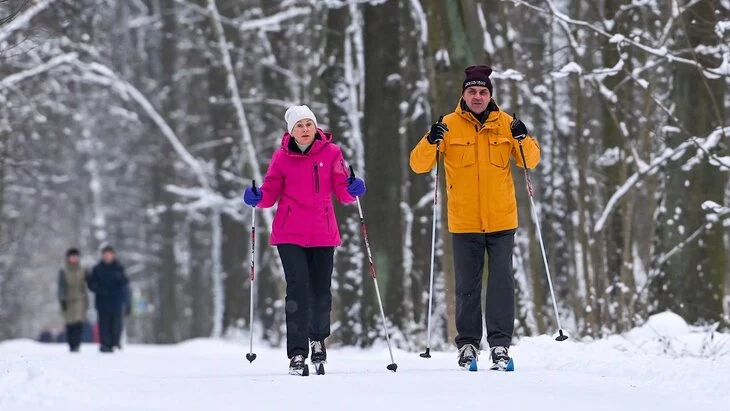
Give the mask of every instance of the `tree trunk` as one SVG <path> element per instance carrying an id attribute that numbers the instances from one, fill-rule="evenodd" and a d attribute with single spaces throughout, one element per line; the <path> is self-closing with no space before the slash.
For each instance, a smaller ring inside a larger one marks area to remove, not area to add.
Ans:
<path id="1" fill-rule="evenodd" d="M 328 9 L 327 14 L 327 35 L 325 41 L 325 54 L 334 57 L 322 73 L 323 80 L 326 85 L 325 97 L 327 104 L 330 130 L 337 140 L 347 163 L 359 170 L 364 169 L 364 165 L 360 160 L 362 156 L 362 136 L 359 130 L 360 119 L 357 115 L 360 111 L 357 79 L 352 75 L 355 56 L 349 46 L 345 47 L 346 43 L 352 44 L 351 34 L 347 34 L 347 28 L 353 23 L 350 10 L 346 7 Z M 362 343 L 365 332 L 363 328 L 363 283 L 366 273 L 366 263 L 363 251 L 358 219 L 352 207 L 336 204 L 335 208 L 338 218 L 342 244 L 335 256 L 335 276 L 332 287 L 337 290 L 334 297 L 333 308 L 335 321 L 338 325 L 335 335 L 338 341 L 345 345 L 358 345 Z"/>
<path id="2" fill-rule="evenodd" d="M 393 1 L 378 5 L 368 5 L 364 6 L 364 25 L 365 65 L 368 69 L 365 76 L 365 117 L 375 120 L 364 124 L 364 139 L 365 159 L 380 166 L 367 169 L 365 177 L 368 182 L 368 193 L 362 200 L 374 260 L 377 268 L 379 285 L 383 294 L 383 304 L 395 328 L 402 329 L 405 316 L 404 305 L 402 246 L 404 241 L 402 224 L 400 183 L 406 170 L 401 169 L 401 158 L 408 155 L 398 143 L 401 114 L 399 106 L 403 98 L 401 87 L 402 80 L 398 71 L 400 47 L 398 2 Z"/>
<path id="3" fill-rule="evenodd" d="M 159 305 L 156 311 L 156 341 L 163 343 L 173 343 L 179 341 L 181 337 L 179 333 L 178 318 L 179 311 L 177 297 L 177 271 L 178 267 L 175 254 L 176 228 L 175 212 L 171 209 L 175 199 L 164 187 L 175 179 L 175 170 L 172 163 L 172 159 L 166 154 L 168 150 L 167 142 L 158 139 L 161 143 L 159 147 L 159 159 L 154 163 L 155 177 L 154 202 L 165 207 L 159 216 L 159 264 L 157 268 L 159 297 Z M 159 16 L 162 20 L 162 33 L 160 47 L 160 62 L 162 81 L 162 115 L 174 126 L 173 118 L 178 107 L 174 74 L 177 68 L 177 37 L 176 4 L 175 0 L 160 0 L 161 11 Z"/>
<path id="4" fill-rule="evenodd" d="M 700 235 L 698 239 L 687 244 L 664 265 L 663 270 L 666 274 L 668 295 L 659 309 L 669 308 L 679 313 L 690 322 L 715 321 L 721 319 L 725 277 L 728 269 L 727 251 L 724 245 L 723 230 L 720 224 L 715 224 Z M 722 187 L 727 183 L 727 177 L 720 169 L 704 160 L 687 171 L 680 169 L 671 174 L 667 182 L 666 202 L 667 216 L 664 228 L 664 246 L 671 249 L 702 225 L 707 224 L 702 211 L 702 204 L 709 200 L 722 205 L 724 198 Z M 723 108 L 724 94 L 723 79 L 712 80 L 705 77 L 695 68 L 687 65 L 677 65 L 674 72 L 676 113 L 679 124 L 689 135 L 678 133 L 669 142 L 673 146 L 690 136 L 705 136 L 718 126 L 725 123 Z M 703 0 L 694 3 L 681 19 L 681 29 L 678 34 L 680 44 L 693 51 L 698 46 L 712 47 L 717 45 L 714 30 L 717 19 L 718 2 L 714 0 Z M 705 67 L 717 67 L 717 59 L 699 54 L 686 56 L 695 59 Z"/>

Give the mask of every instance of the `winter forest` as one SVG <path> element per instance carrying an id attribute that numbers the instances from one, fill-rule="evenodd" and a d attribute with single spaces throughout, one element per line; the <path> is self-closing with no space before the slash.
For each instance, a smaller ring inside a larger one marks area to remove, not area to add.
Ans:
<path id="1" fill-rule="evenodd" d="M 171 343 L 197 337 L 240 337 L 250 330 L 275 347 L 284 339 L 284 280 L 276 249 L 267 245 L 274 209 L 257 210 L 255 321 L 249 324 L 251 209 L 240 200 L 245 186 L 261 179 L 286 127 L 283 116 L 288 105 L 309 104 L 368 188 L 361 201 L 393 343 L 403 349 L 418 350 L 425 340 L 429 283 L 434 175 L 412 173 L 408 154 L 436 119 L 456 108 L 466 65 L 487 64 L 493 67 L 494 99 L 501 109 L 521 117 L 542 147 L 542 161 L 530 175 L 563 327 L 574 337 L 599 338 L 641 325 L 650 314 L 670 310 L 692 323 L 723 329 L 730 327 L 730 146 L 730 0 L 7 0 L 0 2 L 0 300 L 0 339 L 36 336 L 41 329 L 63 324 L 55 294 L 55 278 L 68 247 L 79 247 L 85 265 L 94 265 L 104 244 L 113 244 L 130 277 L 134 307 L 125 330 L 131 342 Z M 336 251 L 332 344 L 366 347 L 384 338 L 356 206 L 335 207 L 344 243 Z M 557 327 L 522 169 L 513 169 L 520 216 L 513 258 L 517 292 L 517 337 L 556 332 Z M 453 267 L 442 180 L 439 198 L 433 346 L 443 347 L 454 338 Z"/>

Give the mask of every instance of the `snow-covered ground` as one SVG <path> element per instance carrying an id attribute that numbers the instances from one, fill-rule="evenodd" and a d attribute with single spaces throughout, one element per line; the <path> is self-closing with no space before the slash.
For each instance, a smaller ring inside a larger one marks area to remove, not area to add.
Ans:
<path id="1" fill-rule="evenodd" d="M 513 374 L 484 371 L 473 373 L 457 369 L 454 352 L 437 353 L 429 360 L 420 358 L 417 353 L 396 351 L 397 373 L 385 370 L 390 358 L 385 347 L 363 351 L 348 348 L 330 350 L 326 376 L 295 377 L 286 374 L 288 363 L 283 350 L 254 347 L 259 358 L 251 365 L 245 359 L 247 345 L 215 340 L 195 340 L 172 346 L 132 346 L 110 356 L 99 353 L 96 346 L 84 345 L 80 354 L 72 355 L 60 344 L 39 344 L 25 339 L 0 343 L 0 411 L 83 410 L 256 410 L 314 409 L 319 410 L 403 410 L 410 411 L 464 409 L 527 410 L 682 410 L 730 410 L 730 335 L 706 333 L 691 329 L 677 316 L 666 312 L 651 319 L 647 324 L 624 335 L 593 342 L 556 342 L 549 336 L 523 339 L 510 350 L 518 368 Z"/>

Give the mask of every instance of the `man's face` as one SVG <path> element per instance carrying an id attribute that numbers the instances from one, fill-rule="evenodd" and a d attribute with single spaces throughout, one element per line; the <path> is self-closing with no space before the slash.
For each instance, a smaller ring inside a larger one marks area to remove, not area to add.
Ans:
<path id="1" fill-rule="evenodd" d="M 102 259 L 105 263 L 109 264 L 113 262 L 115 258 L 115 254 L 113 252 L 109 251 L 106 251 L 102 253 Z"/>
<path id="2" fill-rule="evenodd" d="M 463 98 L 467 106 L 472 112 L 476 114 L 480 114 L 485 111 L 488 104 L 491 98 L 491 95 L 488 88 L 480 86 L 472 86 L 463 91 Z"/>
<path id="3" fill-rule="evenodd" d="M 74 254 L 67 256 L 67 260 L 70 265 L 77 265 L 79 262 L 79 256 L 75 254 Z"/>

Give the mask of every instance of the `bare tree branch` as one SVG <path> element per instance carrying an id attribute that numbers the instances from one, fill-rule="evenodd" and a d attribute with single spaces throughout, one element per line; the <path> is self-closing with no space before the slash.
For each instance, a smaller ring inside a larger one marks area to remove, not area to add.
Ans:
<path id="1" fill-rule="evenodd" d="M 686 152 L 689 147 L 699 144 L 704 150 L 698 150 L 697 154 L 688 160 L 685 164 L 690 164 L 694 161 L 699 161 L 707 151 L 716 146 L 721 142 L 723 136 L 730 133 L 730 127 L 724 128 L 718 128 L 705 138 L 701 139 L 693 137 L 683 142 L 675 148 L 666 150 L 646 167 L 631 175 L 622 186 L 618 188 L 608 201 L 594 227 L 594 232 L 597 233 L 602 231 L 608 218 L 611 214 L 618 203 L 636 184 L 643 180 L 644 177 L 652 175 L 661 167 L 672 161 L 678 161 Z"/>
<path id="2" fill-rule="evenodd" d="M 29 0 L 19 0 L 17 6 L 12 9 L 9 15 L 0 18 L 0 43 L 5 41 L 15 32 L 26 27 L 31 20 L 38 14 L 45 10 L 51 5 L 57 1 L 55 0 L 42 0 L 38 2 L 30 8 L 26 8 L 31 1 Z"/>

